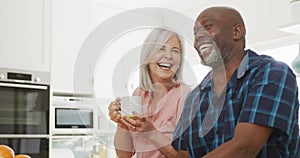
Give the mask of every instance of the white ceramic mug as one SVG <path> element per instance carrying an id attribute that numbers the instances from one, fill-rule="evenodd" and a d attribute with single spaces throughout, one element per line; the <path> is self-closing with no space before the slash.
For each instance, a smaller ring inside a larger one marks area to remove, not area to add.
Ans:
<path id="1" fill-rule="evenodd" d="M 131 118 L 133 118 L 136 116 L 133 114 L 133 110 L 134 111 L 141 115 L 143 114 L 142 109 L 142 97 L 140 96 L 127 96 L 119 98 L 122 100 L 120 100 L 121 106 L 121 114 L 124 115 L 125 115 Z"/>

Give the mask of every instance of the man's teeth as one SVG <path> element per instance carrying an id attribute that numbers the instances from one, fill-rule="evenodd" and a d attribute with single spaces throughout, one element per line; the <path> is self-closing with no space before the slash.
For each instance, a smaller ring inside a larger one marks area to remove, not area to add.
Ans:
<path id="1" fill-rule="evenodd" d="M 202 51 L 203 51 L 209 48 L 210 46 L 211 48 L 211 44 L 202 44 L 204 45 L 200 45 L 199 50 Z"/>
<path id="2" fill-rule="evenodd" d="M 159 63 L 161 64 L 157 64 L 161 67 L 170 68 L 171 66 L 171 64 L 163 63 Z"/>

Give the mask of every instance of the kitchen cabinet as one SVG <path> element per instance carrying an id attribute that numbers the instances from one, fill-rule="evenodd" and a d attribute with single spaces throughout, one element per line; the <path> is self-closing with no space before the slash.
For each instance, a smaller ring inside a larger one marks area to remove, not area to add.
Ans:
<path id="1" fill-rule="evenodd" d="M 96 4 L 93 0 L 53 0 L 52 5 L 52 55 L 53 61 L 51 70 L 52 74 L 53 92 L 82 94 L 93 95 L 94 80 L 93 73 L 95 63 L 92 59 L 96 57 L 91 54 L 91 51 L 85 51 L 83 55 L 79 53 L 83 44 L 89 35 L 97 25 L 115 13 L 121 11 L 118 9 L 114 9 Z M 76 65 L 79 60 L 86 62 L 79 66 L 80 76 L 73 76 L 77 69 L 76 70 Z"/>
<path id="2" fill-rule="evenodd" d="M 73 81 L 74 67 L 79 50 L 83 42 L 90 31 L 90 4 L 91 0 L 52 0 L 52 46 L 51 44 L 52 52 L 52 56 L 53 60 L 51 74 L 52 72 L 52 87 L 54 92 L 73 93 Z M 92 93 L 88 91 L 83 90 L 77 93 L 87 94 Z M 92 84 L 91 76 L 86 76 L 90 84 Z M 90 56 L 89 52 L 87 52 L 86 55 L 87 60 L 89 60 Z M 88 68 L 85 71 L 89 72 L 89 61 L 86 66 Z"/>
<path id="3" fill-rule="evenodd" d="M 0 0 L 0 19 L 1 23 L 0 28 L 0 41 L 1 45 L 0 50 L 1 57 L 0 58 L 0 67 L 21 69 L 30 70 L 43 71 L 50 72 L 51 55 L 50 42 L 50 34 L 51 0 Z"/>
<path id="4" fill-rule="evenodd" d="M 113 24 L 106 27 L 102 33 L 98 35 L 96 39 L 89 40 L 90 35 L 94 35 L 95 31 L 98 32 L 101 25 L 120 13 L 125 10 L 106 6 L 95 0 L 53 0 L 52 5 L 52 51 L 53 55 L 52 74 L 53 92 L 83 94 L 94 95 L 95 91 L 97 91 L 97 97 L 114 97 L 112 91 L 112 80 L 114 77 L 116 65 L 120 63 L 120 59 L 134 47 L 141 44 L 146 34 L 135 35 L 127 38 L 126 35 L 133 30 L 126 30 L 126 25 L 123 31 L 113 29 L 117 25 L 123 27 L 121 19 L 115 20 Z M 138 17 L 140 23 L 144 22 L 153 25 L 160 24 L 161 19 L 156 17 L 145 15 L 141 13 L 133 13 L 134 17 Z M 127 91 L 128 80 L 122 80 L 120 84 L 116 86 L 119 91 Z M 131 60 L 138 61 L 138 56 L 137 56 Z M 121 71 L 124 75 L 128 75 L 126 71 Z M 85 62 L 80 64 L 78 62 L 79 60 Z M 111 34 L 116 35 L 111 39 Z M 80 71 L 79 75 L 75 72 Z M 103 53 L 99 56 L 99 52 Z"/>

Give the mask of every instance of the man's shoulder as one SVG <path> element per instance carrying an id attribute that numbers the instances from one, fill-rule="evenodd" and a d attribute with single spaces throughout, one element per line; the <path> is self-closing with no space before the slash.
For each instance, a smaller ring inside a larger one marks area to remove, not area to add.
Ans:
<path id="1" fill-rule="evenodd" d="M 296 83 L 296 76 L 290 67 L 285 63 L 281 61 L 279 61 L 269 56 L 265 55 L 254 55 L 249 54 L 249 63 L 247 71 L 250 72 L 247 74 L 255 74 L 251 76 L 253 76 L 260 77 L 256 79 L 261 79 L 266 80 L 266 79 L 275 81 L 276 80 L 280 81 L 281 82 L 285 82 L 286 80 L 293 81 L 292 83 Z"/>
<path id="2" fill-rule="evenodd" d="M 274 68 L 282 68 L 284 67 L 290 69 L 288 65 L 285 63 L 281 61 L 279 61 L 270 56 L 262 54 L 260 55 L 256 54 L 254 51 L 250 50 L 248 50 L 249 58 L 249 65 L 252 67 L 257 67 L 262 68 L 260 67 L 268 66 Z"/>

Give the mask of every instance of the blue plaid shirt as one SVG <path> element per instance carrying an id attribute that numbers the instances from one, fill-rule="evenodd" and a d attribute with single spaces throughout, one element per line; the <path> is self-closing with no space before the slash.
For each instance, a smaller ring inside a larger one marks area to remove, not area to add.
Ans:
<path id="1" fill-rule="evenodd" d="M 268 56 L 259 55 L 248 49 L 246 54 L 240 65 L 227 84 L 221 96 L 216 97 L 212 91 L 212 84 L 210 74 L 206 76 L 199 86 L 198 86 L 186 96 L 183 112 L 174 133 L 173 147 L 178 150 L 187 150 L 190 156 L 196 158 L 203 156 L 229 140 L 233 137 L 235 126 L 240 122 L 245 122 L 273 127 L 274 129 L 269 138 L 262 148 L 257 157 L 267 158 L 288 157 L 298 158 L 300 154 L 298 115 L 299 104 L 298 97 L 298 89 L 295 76 L 291 70 L 286 64 L 279 62 Z"/>

